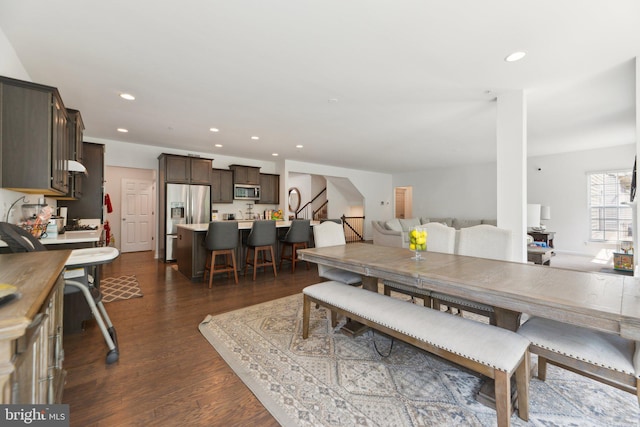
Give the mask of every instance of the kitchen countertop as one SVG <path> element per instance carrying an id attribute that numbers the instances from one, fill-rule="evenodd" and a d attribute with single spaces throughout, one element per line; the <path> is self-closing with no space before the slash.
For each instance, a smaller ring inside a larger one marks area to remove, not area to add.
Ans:
<path id="1" fill-rule="evenodd" d="M 63 234 L 49 234 L 48 237 L 40 239 L 40 242 L 44 245 L 66 244 L 75 243 L 83 243 L 100 242 L 102 231 L 102 227 L 100 227 L 96 230 L 88 231 L 67 231 Z M 0 240 L 0 246 L 6 247 L 7 245 L 4 241 Z"/>
<path id="2" fill-rule="evenodd" d="M 209 223 L 200 223 L 198 224 L 178 224 L 177 227 L 181 227 L 192 231 L 199 232 L 204 232 L 208 231 Z M 235 220 L 235 222 L 238 222 L 238 226 L 239 230 L 248 230 L 252 228 L 253 220 Z M 283 228 L 290 227 L 292 221 L 285 220 L 281 221 L 276 221 L 276 228 Z M 320 223 L 319 221 L 311 221 L 311 227 Z"/>

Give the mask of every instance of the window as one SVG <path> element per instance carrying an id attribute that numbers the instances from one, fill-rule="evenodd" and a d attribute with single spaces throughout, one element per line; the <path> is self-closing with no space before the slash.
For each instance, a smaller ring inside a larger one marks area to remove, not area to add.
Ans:
<path id="1" fill-rule="evenodd" d="M 600 241 L 617 242 L 631 239 L 632 233 L 632 208 L 627 204 L 630 200 L 632 171 L 593 172 L 588 175 L 590 224 L 591 224 L 590 237 L 591 241 Z"/>

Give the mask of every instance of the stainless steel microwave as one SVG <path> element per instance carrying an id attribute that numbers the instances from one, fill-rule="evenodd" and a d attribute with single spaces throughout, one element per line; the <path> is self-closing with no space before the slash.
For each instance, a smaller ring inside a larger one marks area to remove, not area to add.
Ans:
<path id="1" fill-rule="evenodd" d="M 248 185 L 234 184 L 234 199 L 241 200 L 260 200 L 260 186 L 252 185 Z"/>

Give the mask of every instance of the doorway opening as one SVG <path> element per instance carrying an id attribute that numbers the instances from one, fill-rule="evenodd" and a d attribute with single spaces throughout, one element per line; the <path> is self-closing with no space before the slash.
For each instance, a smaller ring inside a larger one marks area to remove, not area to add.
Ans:
<path id="1" fill-rule="evenodd" d="M 412 217 L 412 186 L 405 186 L 403 187 L 397 187 L 394 189 L 395 211 L 395 218 L 399 218 L 403 219 Z"/>

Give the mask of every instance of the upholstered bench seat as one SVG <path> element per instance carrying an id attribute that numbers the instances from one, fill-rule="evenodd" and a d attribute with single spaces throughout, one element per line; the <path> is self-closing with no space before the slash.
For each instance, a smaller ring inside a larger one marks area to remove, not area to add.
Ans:
<path id="1" fill-rule="evenodd" d="M 308 337 L 310 309 L 311 302 L 317 303 L 376 329 L 463 366 L 495 379 L 498 424 L 502 426 L 509 425 L 511 410 L 510 378 L 515 372 L 518 392 L 520 418 L 528 420 L 528 340 L 511 331 L 440 312 L 373 292 L 345 285 L 337 282 L 330 281 L 309 286 L 304 289 L 303 339 Z"/>
<path id="2" fill-rule="evenodd" d="M 546 376 L 546 362 L 550 363 L 624 390 L 637 395 L 640 404 L 640 392 L 638 388 L 640 381 L 640 343 L 615 335 L 601 332 L 586 328 L 537 317 L 532 317 L 517 330 L 519 334 L 531 341 L 531 352 L 538 354 L 538 377 L 544 381 Z"/>

